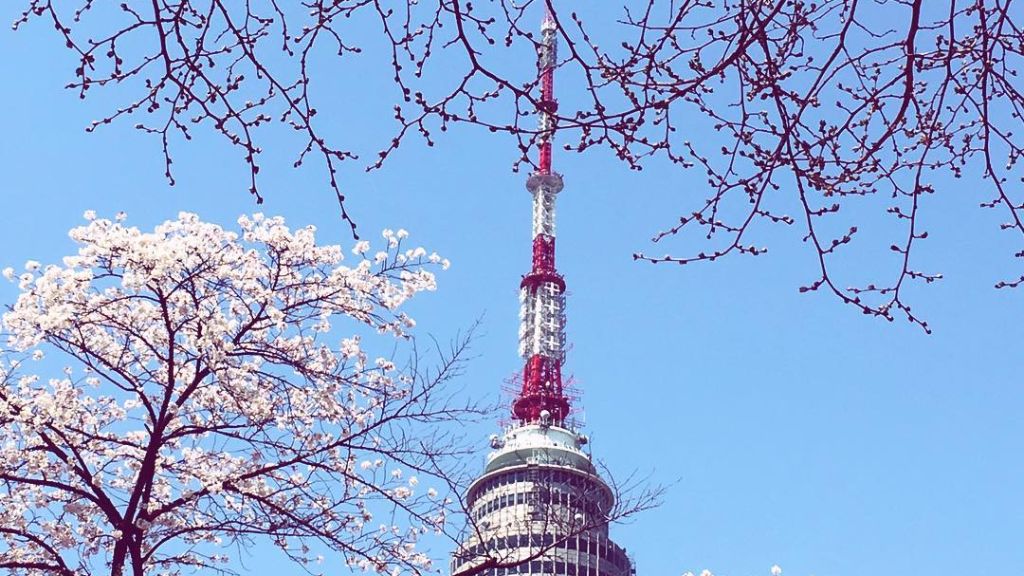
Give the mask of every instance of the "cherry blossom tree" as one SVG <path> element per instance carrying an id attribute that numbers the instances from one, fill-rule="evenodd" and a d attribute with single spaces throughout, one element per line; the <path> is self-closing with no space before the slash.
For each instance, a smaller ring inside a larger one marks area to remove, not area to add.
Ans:
<path id="1" fill-rule="evenodd" d="M 317 245 L 312 227 L 291 231 L 280 218 L 241 217 L 235 233 L 186 212 L 148 232 L 86 212 L 88 223 L 69 232 L 80 249 L 57 265 L 28 262 L 23 273 L 3 270 L 21 294 L 2 318 L 8 345 L 0 359 L 0 571 L 14 575 L 52 575 L 230 573 L 229 551 L 270 543 L 300 565 L 315 567 L 318 553 L 376 573 L 416 573 L 432 564 L 420 545 L 424 535 L 444 530 L 454 502 L 447 497 L 446 458 L 464 454 L 454 427 L 482 413 L 444 390 L 444 384 L 457 374 L 466 343 L 460 339 L 433 369 L 422 369 L 415 349 L 407 366 L 369 353 L 365 344 L 379 340 L 409 343 L 414 320 L 401 310 L 410 297 L 435 288 L 435 272 L 448 262 L 422 248 L 405 249 L 407 232 L 384 231 L 384 246 L 375 253 L 366 240 L 356 244 L 349 263 L 340 247 Z"/>
<path id="2" fill-rule="evenodd" d="M 68 87 L 83 96 L 118 85 L 123 104 L 89 125 L 88 130 L 135 117 L 136 127 L 159 138 L 171 182 L 171 149 L 198 130 L 211 130 L 244 154 L 251 192 L 260 200 L 260 156 L 269 125 L 281 123 L 302 136 L 293 161 L 297 167 L 316 157 L 327 173 L 344 218 L 355 231 L 337 175 L 339 163 L 357 159 L 352 135 L 327 133 L 315 94 L 319 62 L 332 55 L 342 75 L 355 58 L 369 59 L 394 78 L 394 128 L 380 135 L 381 152 L 363 164 L 374 170 L 411 135 L 432 144 L 453 123 L 471 123 L 518 140 L 518 169 L 540 136 L 531 117 L 539 107 L 536 76 L 522 65 L 536 47 L 535 29 L 543 11 L 549 11 L 559 25 L 559 76 L 573 83 L 571 101 L 550 112 L 567 150 L 605 148 L 634 170 L 658 159 L 706 174 L 706 185 L 681 196 L 678 218 L 653 223 L 655 247 L 634 253 L 637 260 L 681 265 L 765 253 L 760 223 L 795 227 L 818 263 L 800 291 L 824 291 L 861 312 L 888 320 L 900 317 L 930 329 L 906 302 L 909 286 L 937 282 L 942 275 L 911 256 L 928 237 L 923 218 L 941 173 L 980 180 L 978 204 L 1003 213 L 1003 230 L 1024 235 L 1018 186 L 1024 96 L 1019 75 L 1024 50 L 1021 12 L 1012 0 L 648 0 L 590 6 L 553 0 L 317 1 L 293 5 L 272 0 L 164 0 L 120 4 L 29 0 L 14 28 L 44 20 L 75 56 L 74 76 Z M 870 255 L 878 272 L 866 277 L 843 270 L 859 248 Z M 997 281 L 996 288 L 1017 287 L 1024 276 Z M 877 257 L 874 245 L 891 250 L 889 259 Z M 864 210 L 864 197 L 881 199 Z M 863 232 L 884 229 L 884 239 Z"/>

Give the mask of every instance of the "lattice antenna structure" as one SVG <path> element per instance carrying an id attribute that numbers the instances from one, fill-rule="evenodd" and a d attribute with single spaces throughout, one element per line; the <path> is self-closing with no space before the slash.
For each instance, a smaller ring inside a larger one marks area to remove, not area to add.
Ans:
<path id="1" fill-rule="evenodd" d="M 578 431 L 583 430 L 586 424 L 586 415 L 582 408 L 583 393 L 576 381 L 575 377 L 570 374 L 563 377 L 563 394 L 570 405 L 568 413 L 563 419 L 562 426 L 568 429 Z M 504 379 L 501 386 L 500 398 L 502 403 L 510 405 L 521 395 L 523 387 L 523 376 L 522 371 L 517 371 Z M 518 426 L 521 422 L 511 413 L 500 415 L 496 421 L 500 429 L 505 430 Z"/>
<path id="2" fill-rule="evenodd" d="M 555 268 L 555 199 L 564 186 L 561 175 L 552 171 L 552 141 L 554 136 L 557 101 L 554 96 L 554 72 L 557 62 L 557 27 L 554 19 L 549 12 L 543 21 L 541 38 L 538 44 L 538 72 L 542 89 L 538 105 L 539 129 L 539 168 L 529 177 L 526 186 L 532 196 L 533 206 L 532 231 L 532 269 L 523 277 L 520 288 L 521 318 L 519 351 L 525 362 L 521 389 L 512 406 L 513 416 L 523 423 L 536 423 L 547 419 L 551 424 L 562 425 L 570 413 L 570 400 L 563 387 L 562 368 L 565 358 L 565 281 Z"/>

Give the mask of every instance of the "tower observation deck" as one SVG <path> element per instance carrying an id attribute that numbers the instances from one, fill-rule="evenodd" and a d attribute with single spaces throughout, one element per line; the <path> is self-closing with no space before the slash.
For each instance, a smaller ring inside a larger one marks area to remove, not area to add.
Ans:
<path id="1" fill-rule="evenodd" d="M 472 483 L 465 498 L 470 514 L 470 529 L 451 559 L 452 576 L 511 576 L 631 576 L 635 571 L 630 557 L 609 538 L 608 519 L 615 505 L 615 495 L 607 483 L 601 478 L 584 448 L 588 439 L 568 421 L 571 405 L 562 382 L 562 366 L 565 360 L 565 281 L 555 268 L 555 199 L 563 187 L 562 177 L 550 168 L 555 124 L 554 71 L 557 64 L 557 23 L 550 13 L 544 19 L 538 49 L 538 71 L 541 89 L 539 104 L 538 169 L 529 178 L 526 185 L 533 199 L 532 267 L 520 282 L 521 318 L 519 351 L 524 361 L 521 388 L 511 406 L 515 424 L 490 438 L 492 451 L 487 457 L 483 474 Z"/>

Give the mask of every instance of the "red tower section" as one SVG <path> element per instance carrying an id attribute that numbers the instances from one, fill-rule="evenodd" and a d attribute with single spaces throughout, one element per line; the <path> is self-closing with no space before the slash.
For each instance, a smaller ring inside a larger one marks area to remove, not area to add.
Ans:
<path id="1" fill-rule="evenodd" d="M 538 138 L 539 150 L 538 170 L 532 174 L 526 185 L 533 197 L 533 238 L 531 271 L 523 277 L 521 284 L 521 310 L 520 353 L 525 360 L 521 390 L 513 403 L 513 416 L 524 423 L 536 422 L 547 418 L 553 423 L 563 423 L 571 407 L 563 386 L 561 369 L 564 361 L 564 304 L 565 282 L 555 267 L 555 198 L 563 186 L 561 176 L 551 170 L 553 140 L 557 102 L 554 96 L 554 70 L 557 62 L 556 23 L 549 12 L 543 23 L 541 40 L 538 44 L 538 66 L 541 94 L 537 103 L 539 122 Z"/>

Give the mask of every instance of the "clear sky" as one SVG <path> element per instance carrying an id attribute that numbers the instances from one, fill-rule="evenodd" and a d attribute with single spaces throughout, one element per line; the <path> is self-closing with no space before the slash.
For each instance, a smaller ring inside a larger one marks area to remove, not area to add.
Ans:
<path id="1" fill-rule="evenodd" d="M 557 153 L 555 162 L 567 185 L 559 200 L 558 260 L 569 286 L 568 365 L 580 388 L 594 454 L 621 476 L 636 469 L 671 487 L 663 506 L 612 532 L 634 556 L 640 576 L 708 569 L 725 576 L 763 575 L 776 563 L 792 576 L 957 574 L 1016 575 L 1024 573 L 1024 415 L 1024 390 L 1020 377 L 1024 292 L 992 290 L 995 281 L 1020 274 L 1010 254 L 1018 248 L 997 231 L 998 214 L 977 210 L 983 188 L 978 180 L 938 181 L 942 194 L 928 199 L 930 240 L 920 246 L 922 267 L 945 274 L 943 282 L 912 291 L 912 304 L 936 329 L 930 337 L 902 320 L 892 324 L 862 316 L 822 294 L 799 295 L 797 287 L 814 279 L 814 263 L 797 230 L 767 230 L 758 243 L 770 246 L 768 255 L 682 268 L 635 264 L 630 255 L 704 192 L 702 177 L 654 163 L 641 173 L 630 172 L 601 152 L 580 156 Z M 186 209 L 226 225 L 256 208 L 246 193 L 245 172 L 238 154 L 204 131 L 176 153 L 177 187 L 165 183 L 157 141 L 131 129 L 132 120 L 88 136 L 82 128 L 115 102 L 108 94 L 83 102 L 63 88 L 75 65 L 48 27 L 39 22 L 22 33 L 0 32 L 0 110 L 4 111 L 0 144 L 0 266 L 20 266 L 25 260 L 56 261 L 72 249 L 66 233 L 88 208 L 108 216 L 125 209 L 133 223 L 147 228 Z M 477 129 L 454 129 L 431 148 L 409 141 L 382 171 L 365 175 L 361 163 L 346 164 L 342 177 L 362 232 L 405 226 L 416 240 L 453 261 L 437 293 L 420 297 L 412 309 L 422 333 L 448 339 L 483 315 L 483 328 L 464 382 L 472 394 L 494 399 L 502 381 L 521 367 L 516 352 L 519 277 L 529 265 L 530 201 L 522 176 L 510 172 L 515 146 Z M 295 226 L 314 223 L 324 241 L 351 243 L 320 170 L 291 170 L 291 147 L 270 145 L 264 159 L 265 213 L 283 215 Z M 370 156 L 390 138 L 389 110 L 379 93 L 389 85 L 357 62 L 341 76 L 326 78 L 318 87 L 331 96 L 330 129 Z M 281 574 L 275 555 L 259 552 L 247 562 L 254 574 Z M 856 275 L 883 261 L 873 259 L 848 260 Z M 0 21 L 12 21 L 20 1 L 0 7 Z M 483 448 L 496 423 L 473 431 Z M 12 302 L 16 287 L 1 283 L 0 302 Z M 572 82 L 561 82 L 559 92 L 571 99 Z M 867 217 L 859 226 L 869 230 L 879 222 Z M 524 76 L 533 72 L 529 59 L 522 62 Z M 441 567 L 447 551 L 435 550 Z"/>

